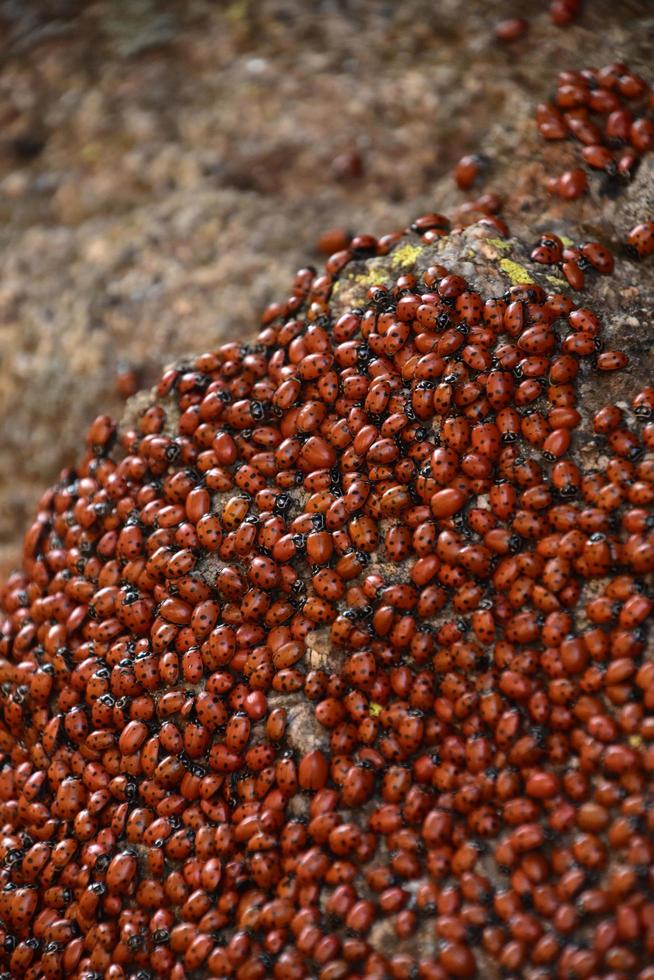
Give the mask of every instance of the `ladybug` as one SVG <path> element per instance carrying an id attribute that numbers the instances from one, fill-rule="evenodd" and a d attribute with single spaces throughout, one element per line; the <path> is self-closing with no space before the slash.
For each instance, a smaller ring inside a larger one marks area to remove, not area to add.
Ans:
<path id="1" fill-rule="evenodd" d="M 616 371 L 624 369 L 629 364 L 629 358 L 624 352 L 614 351 L 604 351 L 598 355 L 596 363 L 599 371 Z"/>
<path id="2" fill-rule="evenodd" d="M 229 749 L 240 754 L 248 744 L 250 732 L 250 722 L 246 713 L 242 712 L 238 712 L 231 716 L 227 724 L 225 732 L 225 743 Z"/>
<path id="3" fill-rule="evenodd" d="M 585 283 L 585 278 L 584 273 L 578 262 L 574 260 L 570 260 L 561 264 L 561 270 L 566 280 L 571 287 L 578 291 L 583 290 Z"/>
<path id="4" fill-rule="evenodd" d="M 615 164 L 613 154 L 609 149 L 602 145 L 598 144 L 591 144 L 583 147 L 581 151 L 582 156 L 587 165 L 593 169 L 603 170 L 611 174 L 615 174 Z"/>
<path id="5" fill-rule="evenodd" d="M 614 268 L 615 263 L 613 255 L 608 249 L 597 242 L 586 242 L 581 247 L 581 252 L 583 257 L 588 260 L 594 269 L 599 273 L 603 275 L 608 275 L 612 273 Z"/>
<path id="6" fill-rule="evenodd" d="M 629 256 L 635 259 L 642 259 L 654 253 L 654 221 L 639 223 L 628 232 L 626 249 Z"/>
<path id="7" fill-rule="evenodd" d="M 542 235 L 537 244 L 530 254 L 530 258 L 537 263 L 548 265 L 553 265 L 557 264 L 561 261 L 563 253 L 563 243 L 558 236 L 551 234 Z"/>
<path id="8" fill-rule="evenodd" d="M 586 174 L 583 170 L 577 168 L 572 170 L 566 171 L 556 178 L 553 185 L 553 191 L 566 200 L 574 200 L 584 195 L 588 190 L 588 182 Z"/>

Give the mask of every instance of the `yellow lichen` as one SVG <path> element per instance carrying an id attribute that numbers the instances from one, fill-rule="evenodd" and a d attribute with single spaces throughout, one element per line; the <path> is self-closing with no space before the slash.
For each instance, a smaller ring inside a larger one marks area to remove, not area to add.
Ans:
<path id="1" fill-rule="evenodd" d="M 533 283 L 533 277 L 528 270 L 518 263 L 503 257 L 499 264 L 501 269 L 514 285 L 518 284 Z"/>
<path id="2" fill-rule="evenodd" d="M 383 281 L 386 277 L 380 269 L 376 267 L 372 267 L 367 272 L 356 275 L 352 277 L 352 281 L 359 285 L 367 287 L 377 284 L 382 285 Z"/>
<path id="3" fill-rule="evenodd" d="M 369 705 L 369 715 L 372 717 L 376 717 L 380 715 L 382 710 L 382 705 L 372 701 Z"/>
<path id="4" fill-rule="evenodd" d="M 490 238 L 485 240 L 486 242 L 502 252 L 510 252 L 512 248 L 511 243 L 503 239 L 497 238 Z"/>
<path id="5" fill-rule="evenodd" d="M 234 24 L 239 24 L 247 18 L 249 11 L 249 0 L 234 0 L 226 9 L 225 13 L 228 20 L 229 20 Z"/>
<path id="6" fill-rule="evenodd" d="M 94 163 L 101 159 L 103 154 L 103 149 L 101 143 L 97 142 L 90 142 L 82 146 L 81 151 L 81 155 L 86 162 L 90 163 Z"/>
<path id="7" fill-rule="evenodd" d="M 414 264 L 417 258 L 424 249 L 420 246 L 413 245 L 409 243 L 404 243 L 392 252 L 390 261 L 392 266 L 409 265 Z"/>
<path id="8" fill-rule="evenodd" d="M 555 286 L 564 288 L 568 285 L 566 281 L 558 277 L 552 275 L 548 275 L 544 278 L 549 282 Z"/>

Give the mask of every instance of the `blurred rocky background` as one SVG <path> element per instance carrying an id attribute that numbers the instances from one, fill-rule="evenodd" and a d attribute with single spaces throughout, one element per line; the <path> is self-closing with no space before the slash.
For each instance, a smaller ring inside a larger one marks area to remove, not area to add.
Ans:
<path id="1" fill-rule="evenodd" d="M 159 367 L 181 354 L 254 333 L 262 306 L 286 293 L 294 269 L 318 260 L 315 243 L 328 228 L 381 233 L 406 226 L 420 212 L 449 209 L 465 200 L 450 174 L 461 154 L 482 149 L 488 160 L 481 189 L 503 192 L 511 228 L 528 239 L 533 229 L 583 227 L 611 245 L 637 220 L 652 218 L 652 166 L 643 166 L 632 188 L 616 201 L 593 194 L 572 205 L 548 199 L 543 189 L 545 172 L 562 170 L 575 159 L 571 146 L 541 143 L 533 122 L 534 104 L 549 97 L 558 71 L 622 59 L 649 78 L 653 72 L 654 5 L 648 0 L 585 0 L 579 21 L 566 28 L 554 28 L 541 0 L 230 0 L 106 0 L 102 2 L 0 0 L 0 574 L 18 559 L 20 536 L 37 497 L 63 466 L 74 461 L 85 429 L 98 412 L 120 415 L 122 396 L 153 380 Z M 528 34 L 508 44 L 497 40 L 494 27 L 510 15 L 527 19 Z"/>

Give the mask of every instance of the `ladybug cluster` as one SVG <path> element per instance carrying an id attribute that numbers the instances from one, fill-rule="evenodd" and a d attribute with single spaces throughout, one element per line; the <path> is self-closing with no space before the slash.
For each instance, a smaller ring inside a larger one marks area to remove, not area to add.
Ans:
<path id="1" fill-rule="evenodd" d="M 571 287 L 576 290 L 584 289 L 585 282 L 585 274 L 590 271 L 603 275 L 611 274 L 615 265 L 613 253 L 599 242 L 587 242 L 577 246 L 567 245 L 554 233 L 543 233 L 531 252 L 530 258 L 538 264 L 558 267 Z"/>
<path id="2" fill-rule="evenodd" d="M 408 244 L 435 242 L 452 230 L 443 215 L 427 215 L 413 223 L 409 238 L 358 236 L 327 260 L 324 273 L 300 269 L 288 299 L 267 309 L 254 344 L 228 343 L 162 375 L 152 400 L 121 430 L 105 415 L 91 425 L 84 460 L 44 494 L 24 542 L 24 567 L 4 586 L 0 624 L 0 962 L 3 978 L 105 980 L 450 978 L 654 980 L 654 663 L 644 656 L 653 600 L 645 581 L 654 568 L 654 388 L 636 394 L 630 408 L 609 405 L 585 421 L 578 380 L 624 368 L 626 355 L 602 349 L 600 316 L 564 295 L 528 283 L 485 297 L 456 270 L 436 264 L 369 288 L 360 304 L 334 313 L 333 287 L 350 261 Z M 596 439 L 602 468 L 586 469 L 578 451 Z M 560 250 L 554 237 L 537 248 Z"/>
<path id="3" fill-rule="evenodd" d="M 604 192 L 614 194 L 622 183 L 633 177 L 641 158 L 654 147 L 654 92 L 646 82 L 623 63 L 613 63 L 599 69 L 591 68 L 560 73 L 553 102 L 539 105 L 536 111 L 536 121 L 540 133 L 546 140 L 555 141 L 572 137 L 581 144 L 581 157 L 587 168 L 605 175 Z M 580 167 L 547 180 L 547 190 L 566 199 L 577 199 L 588 190 L 587 172 Z"/>

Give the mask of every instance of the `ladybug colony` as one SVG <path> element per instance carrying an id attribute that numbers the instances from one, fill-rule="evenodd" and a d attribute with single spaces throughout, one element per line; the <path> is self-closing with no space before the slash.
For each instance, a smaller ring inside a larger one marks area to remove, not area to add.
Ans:
<path id="1" fill-rule="evenodd" d="M 547 179 L 547 190 L 567 200 L 573 200 L 588 192 L 588 175 L 603 174 L 602 194 L 615 197 L 623 185 L 632 179 L 642 159 L 654 146 L 654 90 L 623 62 L 615 62 L 599 69 L 589 68 L 578 71 L 565 71 L 559 74 L 553 101 L 537 105 L 536 122 L 540 135 L 547 141 L 559 141 L 570 138 L 580 145 L 580 161 L 589 171 L 578 167 Z"/>
<path id="2" fill-rule="evenodd" d="M 525 980 L 654 980 L 654 662 L 647 652 L 654 565 L 654 387 L 632 392 L 631 400 L 584 414 L 579 384 L 625 369 L 626 355 L 603 347 L 602 316 L 576 299 L 531 282 L 492 296 L 437 259 L 440 240 L 465 233 L 441 214 L 429 214 L 401 235 L 347 237 L 322 270 L 300 269 L 287 299 L 266 309 L 254 344 L 228 343 L 165 372 L 151 397 L 136 397 L 120 427 L 104 414 L 92 423 L 81 462 L 44 493 L 24 540 L 23 569 L 10 577 L 0 596 L 0 971 L 1 980 L 305 980 L 499 978 Z M 533 244 L 533 267 L 559 265 L 576 290 L 585 271 L 610 274 L 615 258 L 597 241 L 569 247 L 549 233 Z M 408 265 L 393 281 L 362 286 L 358 302 L 345 303 L 339 283 L 351 262 L 378 256 L 399 257 L 407 246 L 433 262 Z M 491 212 L 466 234 L 498 235 L 497 203 L 488 195 L 471 209 Z M 633 258 L 654 252 L 654 230 L 645 222 L 629 235 Z M 604 462 L 589 469 L 578 450 L 592 440 Z"/>

